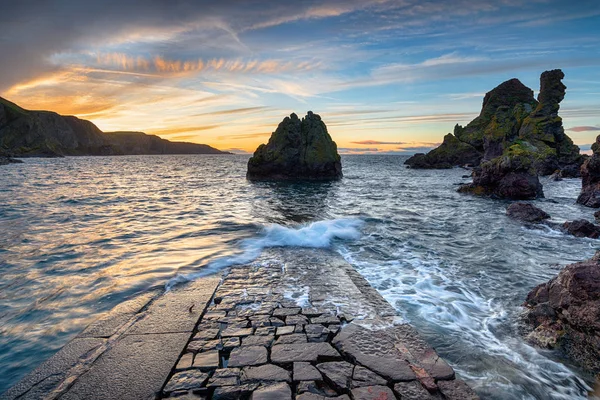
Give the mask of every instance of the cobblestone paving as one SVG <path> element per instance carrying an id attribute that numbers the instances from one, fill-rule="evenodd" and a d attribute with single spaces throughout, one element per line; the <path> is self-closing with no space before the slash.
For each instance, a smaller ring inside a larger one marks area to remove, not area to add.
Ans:
<path id="1" fill-rule="evenodd" d="M 224 278 L 162 391 L 162 398 L 197 399 L 287 399 L 310 400 L 337 399 L 374 400 L 401 399 L 477 399 L 475 393 L 463 382 L 455 378 L 454 372 L 418 334 L 411 326 L 399 321 L 395 311 L 351 266 L 323 251 L 293 251 L 279 250 L 276 257 L 282 262 L 271 262 L 268 253 L 255 263 L 232 268 Z"/>

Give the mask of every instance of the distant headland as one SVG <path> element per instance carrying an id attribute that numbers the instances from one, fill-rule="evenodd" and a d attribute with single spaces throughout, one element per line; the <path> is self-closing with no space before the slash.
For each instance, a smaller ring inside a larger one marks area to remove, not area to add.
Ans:
<path id="1" fill-rule="evenodd" d="M 91 122 L 72 116 L 64 116 L 48 111 L 36 111 L 26 110 L 11 102 L 0 97 L 0 156 L 19 157 L 52 157 L 75 156 L 183 154 L 232 154 L 217 149 L 205 144 L 200 144 L 184 142 L 172 142 L 154 135 L 149 135 L 142 132 L 103 132 Z"/>

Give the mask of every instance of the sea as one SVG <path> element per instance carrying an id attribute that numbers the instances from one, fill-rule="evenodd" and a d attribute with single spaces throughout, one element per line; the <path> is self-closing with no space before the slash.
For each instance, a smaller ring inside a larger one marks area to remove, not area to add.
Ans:
<path id="1" fill-rule="evenodd" d="M 398 311 L 484 399 L 586 399 L 595 381 L 555 351 L 533 348 L 523 339 L 521 320 L 523 302 L 531 288 L 552 278 L 567 264 L 590 258 L 600 246 L 597 240 L 573 237 L 546 227 L 527 227 L 506 217 L 505 211 L 510 202 L 456 193 L 459 184 L 469 182 L 469 171 L 458 168 L 447 170 L 415 170 L 404 167 L 405 155 L 342 155 L 344 179 L 325 183 L 248 182 L 245 177 L 248 155 L 185 155 L 177 156 L 70 157 L 57 159 L 32 158 L 0 168 L 0 394 L 53 354 L 100 315 L 126 299 L 155 287 L 168 287 L 221 272 L 230 265 L 249 263 L 270 247 L 327 248 L 353 265 Z M 541 177 L 546 197 L 533 202 L 559 222 L 581 218 L 593 220 L 593 210 L 574 203 L 582 184 L 578 178 L 555 182 Z"/>

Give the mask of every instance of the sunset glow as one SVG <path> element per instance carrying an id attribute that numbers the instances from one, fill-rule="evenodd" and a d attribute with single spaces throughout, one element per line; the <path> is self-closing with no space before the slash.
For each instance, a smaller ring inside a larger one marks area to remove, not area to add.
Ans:
<path id="1" fill-rule="evenodd" d="M 205 143 L 224 150 L 251 151 L 266 140 L 282 118 L 292 112 L 304 115 L 308 109 L 321 114 L 342 153 L 416 152 L 433 147 L 457 123 L 466 124 L 479 112 L 483 95 L 504 80 L 516 77 L 537 92 L 541 71 L 561 67 L 566 75 L 567 95 L 560 108 L 564 124 L 574 141 L 585 150 L 600 128 L 599 10 L 595 2 L 578 2 L 577 11 L 562 1 L 507 2 L 467 1 L 341 1 L 282 3 L 228 7 L 228 2 L 187 4 L 165 10 L 158 2 L 151 2 L 141 10 L 134 5 L 73 5 L 64 0 L 51 12 L 42 6 L 22 17 L 4 22 L 3 56 L 0 95 L 28 109 L 45 109 L 89 119 L 105 131 L 128 130 L 149 132 L 170 140 Z M 15 4 L 14 16 L 19 16 L 20 6 Z"/>

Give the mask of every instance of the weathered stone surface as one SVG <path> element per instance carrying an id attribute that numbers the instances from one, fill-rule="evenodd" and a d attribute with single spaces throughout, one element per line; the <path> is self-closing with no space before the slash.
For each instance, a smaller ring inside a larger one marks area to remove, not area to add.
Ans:
<path id="1" fill-rule="evenodd" d="M 594 224 L 586 220 L 580 219 L 581 220 L 568 221 L 564 223 L 562 227 L 570 234 L 579 237 L 585 237 L 592 238 L 596 239 L 600 237 L 600 226 Z"/>
<path id="2" fill-rule="evenodd" d="M 242 382 L 250 381 L 265 382 L 269 381 L 284 382 L 291 382 L 291 376 L 290 372 L 282 368 L 272 364 L 263 365 L 254 367 L 245 367 L 242 371 L 241 378 Z"/>
<path id="3" fill-rule="evenodd" d="M 242 346 L 233 350 L 230 355 L 228 366 L 233 367 L 255 366 L 256 365 L 266 364 L 268 359 L 267 355 L 267 351 L 265 347 L 261 346 Z"/>
<path id="4" fill-rule="evenodd" d="M 313 362 L 339 359 L 341 358 L 338 352 L 328 343 L 299 343 L 297 344 L 285 344 L 273 346 L 271 353 L 272 362 L 279 364 L 286 364 L 296 362 Z"/>
<path id="5" fill-rule="evenodd" d="M 230 350 L 236 347 L 240 346 L 240 338 L 238 337 L 231 337 L 223 341 L 222 345 L 223 349 L 228 350 Z"/>
<path id="6" fill-rule="evenodd" d="M 455 137 L 451 132 L 444 137 L 443 142 L 440 146 L 426 154 L 418 153 L 406 160 L 404 164 L 412 168 L 425 169 L 445 169 L 460 165 L 466 165 L 475 166 L 479 164 L 483 156 L 483 154 L 470 144 L 461 141 Z"/>
<path id="7" fill-rule="evenodd" d="M 253 335 L 255 336 L 251 336 L 243 338 L 242 339 L 242 346 L 263 346 L 267 347 L 271 345 L 274 339 L 274 335 Z"/>
<path id="8" fill-rule="evenodd" d="M 278 308 L 274 310 L 272 315 L 276 317 L 284 317 L 294 315 L 299 313 L 301 309 L 299 307 L 297 308 Z"/>
<path id="9" fill-rule="evenodd" d="M 390 388 L 386 386 L 366 386 L 368 387 L 355 388 L 351 390 L 351 395 L 353 400 L 395 400 L 396 398 Z"/>
<path id="10" fill-rule="evenodd" d="M 344 392 L 350 389 L 354 369 L 354 365 L 344 361 L 338 362 L 328 362 L 319 364 L 315 367 L 322 373 L 324 377 L 336 390 Z"/>
<path id="11" fill-rule="evenodd" d="M 189 390 L 201 388 L 205 384 L 209 377 L 208 374 L 199 370 L 189 370 L 185 371 L 179 372 L 173 375 L 163 390 L 163 392 L 168 393 L 173 392 L 179 390 Z"/>
<path id="12" fill-rule="evenodd" d="M 600 208 L 600 136 L 598 136 L 594 144 L 592 145 L 593 155 L 586 160 L 581 167 L 582 187 L 580 195 L 578 196 L 577 203 L 581 204 L 588 207 L 596 208 Z"/>
<path id="13" fill-rule="evenodd" d="M 413 381 L 411 382 L 399 382 L 394 385 L 394 392 L 403 400 L 425 400 L 430 399 L 432 400 L 438 398 L 433 396 L 417 381 Z"/>
<path id="14" fill-rule="evenodd" d="M 70 389 L 62 395 L 61 399 L 77 400 L 84 399 L 143 399 L 154 398 L 161 388 L 169 375 L 189 337 L 191 333 L 173 333 L 167 334 L 126 335 L 111 348 L 102 354 L 88 372 L 78 378 Z"/>
<path id="15" fill-rule="evenodd" d="M 306 316 L 302 315 L 290 315 L 292 316 L 287 316 L 285 320 L 286 325 L 304 325 L 308 324 L 308 319 Z"/>
<path id="16" fill-rule="evenodd" d="M 254 391 L 252 395 L 251 400 L 291 400 L 292 396 L 291 389 L 287 383 L 278 383 L 273 385 L 263 386 Z"/>
<path id="17" fill-rule="evenodd" d="M 213 340 L 206 341 L 202 340 L 195 340 L 191 341 L 188 345 L 187 350 L 191 352 L 207 351 L 212 350 L 219 350 L 223 347 L 222 344 L 221 339 L 217 339 Z"/>
<path id="18" fill-rule="evenodd" d="M 283 335 L 288 335 L 294 333 L 295 327 L 296 326 L 284 326 L 282 327 L 277 327 L 276 335 L 278 336 Z"/>
<path id="19" fill-rule="evenodd" d="M 89 353 L 106 344 L 106 339 L 96 338 L 76 338 L 68 343 L 59 351 L 53 356 L 38 367 L 5 392 L 0 395 L 3 400 L 16 399 L 30 400 L 43 398 L 60 384 L 61 381 L 66 377 L 69 370 L 84 358 Z"/>
<path id="20" fill-rule="evenodd" d="M 293 381 L 309 381 L 322 380 L 321 374 L 317 368 L 312 365 L 308 362 L 294 362 L 293 365 Z"/>
<path id="21" fill-rule="evenodd" d="M 536 223 L 541 222 L 547 219 L 550 219 L 550 215 L 545 212 L 537 207 L 529 203 L 517 202 L 511 204 L 507 209 L 507 216 L 511 218 L 525 222 L 532 223 Z"/>
<path id="22" fill-rule="evenodd" d="M 249 398 L 253 391 L 258 387 L 258 383 L 249 383 L 249 384 L 230 386 L 217 387 L 214 392 L 212 398 L 214 400 L 236 400 Z"/>
<path id="23" fill-rule="evenodd" d="M 320 116 L 309 111 L 301 121 L 296 114 L 292 114 L 281 122 L 269 140 L 268 144 L 263 144 L 259 146 L 248 163 L 247 177 L 252 180 L 263 179 L 337 179 L 342 177 L 342 170 L 341 159 L 337 151 L 337 147 L 331 138 Z"/>
<path id="24" fill-rule="evenodd" d="M 461 380 L 455 380 L 451 381 L 442 381 L 438 382 L 438 386 L 440 390 L 443 394 L 445 399 L 452 400 L 479 400 L 479 398 L 474 391 Z"/>
<path id="25" fill-rule="evenodd" d="M 215 370 L 213 374 L 209 380 L 207 385 L 208 387 L 223 386 L 227 386 L 238 385 L 241 372 L 239 368 L 224 368 Z"/>
<path id="26" fill-rule="evenodd" d="M 185 353 L 180 359 L 176 367 L 177 370 L 181 370 L 191 368 L 193 362 L 194 354 L 192 353 Z"/>
<path id="27" fill-rule="evenodd" d="M 196 354 L 194 359 L 193 366 L 194 368 L 198 368 L 202 370 L 209 370 L 218 368 L 220 363 L 219 356 L 219 350 L 212 350 L 210 351 L 202 352 Z"/>
<path id="28" fill-rule="evenodd" d="M 220 330 L 212 328 L 210 329 L 206 329 L 198 331 L 192 340 L 204 340 L 202 341 L 212 340 L 216 338 Z"/>
<path id="29" fill-rule="evenodd" d="M 277 345 L 282 344 L 301 343 L 305 343 L 307 342 L 307 338 L 306 334 L 302 333 L 292 333 L 294 334 L 285 335 L 278 338 L 275 343 Z"/>
<path id="30" fill-rule="evenodd" d="M 306 392 L 301 394 L 296 397 L 297 400 L 350 400 L 350 397 L 347 395 L 343 395 L 334 397 L 330 397 L 317 394 L 309 392 Z"/>
<path id="31" fill-rule="evenodd" d="M 527 336 L 530 340 L 539 345 L 546 347 L 559 347 L 572 359 L 586 369 L 596 373 L 600 371 L 600 251 L 592 259 L 566 266 L 556 277 L 532 290 L 528 295 L 524 305 L 528 308 L 526 320 L 534 330 Z"/>
<path id="32" fill-rule="evenodd" d="M 415 380 L 416 376 L 408 364 L 395 349 L 395 344 L 393 339 L 382 331 L 369 331 L 353 323 L 351 323 L 342 328 L 340 332 L 334 339 L 333 344 L 339 351 L 364 366 L 384 377 L 396 381 L 408 381 Z"/>
<path id="33" fill-rule="evenodd" d="M 355 366 L 352 378 L 352 387 L 375 386 L 384 385 L 388 384 L 386 380 L 380 376 L 366 368 L 361 366 Z"/>
<path id="34" fill-rule="evenodd" d="M 222 338 L 233 337 L 243 337 L 252 335 L 253 331 L 253 328 L 239 328 L 234 326 L 232 327 L 227 326 L 229 327 L 221 333 Z"/>

